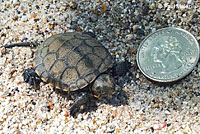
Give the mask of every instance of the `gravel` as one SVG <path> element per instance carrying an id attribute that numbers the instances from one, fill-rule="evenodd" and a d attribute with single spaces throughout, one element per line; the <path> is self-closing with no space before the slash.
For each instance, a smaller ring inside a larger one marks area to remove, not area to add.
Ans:
<path id="1" fill-rule="evenodd" d="M 138 47 L 140 43 L 147 35 L 156 30 L 167 26 L 174 27 L 180 27 L 192 33 L 199 42 L 200 38 L 200 26 L 199 21 L 200 7 L 200 3 L 195 0 L 184 1 L 158 0 L 129 0 L 125 1 L 119 0 L 109 0 L 105 1 L 95 0 L 51 0 L 47 1 L 33 0 L 24 0 L 20 2 L 17 0 L 0 0 L 0 46 L 15 42 L 34 41 L 41 42 L 51 35 L 68 31 L 74 31 L 93 32 L 98 40 L 107 48 L 117 62 L 127 60 L 131 62 L 133 66 L 125 76 L 116 79 L 120 84 L 119 91 L 110 101 L 108 100 L 97 102 L 98 107 L 94 108 L 87 112 L 80 114 L 75 118 L 69 116 L 69 108 L 73 100 L 68 100 L 64 93 L 60 93 L 47 84 L 41 83 L 40 90 L 31 88 L 28 84 L 23 81 L 22 72 L 27 68 L 33 66 L 33 55 L 36 48 L 22 47 L 17 47 L 6 49 L 0 47 L 0 133 L 4 134 L 11 133 L 19 134 L 34 133 L 100 133 L 132 133 L 136 134 L 147 133 L 151 133 L 196 134 L 200 133 L 200 82 L 200 67 L 198 64 L 188 76 L 181 80 L 167 85 L 155 83 L 145 78 L 137 67 L 135 58 Z"/>

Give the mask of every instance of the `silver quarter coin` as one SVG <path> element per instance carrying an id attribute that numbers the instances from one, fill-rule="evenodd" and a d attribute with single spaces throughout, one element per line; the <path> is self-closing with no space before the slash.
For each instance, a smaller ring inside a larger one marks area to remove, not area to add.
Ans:
<path id="1" fill-rule="evenodd" d="M 168 28 L 164 28 L 156 31 L 152 33 L 143 40 L 140 45 L 137 52 L 137 63 L 139 68 L 144 75 L 149 78 L 155 81 L 162 82 L 170 82 L 178 80 L 184 77 L 190 73 L 196 65 L 199 59 L 199 55 L 200 51 L 199 49 L 199 45 L 197 41 L 193 35 L 185 30 L 177 28 L 173 28 L 169 27 Z"/>

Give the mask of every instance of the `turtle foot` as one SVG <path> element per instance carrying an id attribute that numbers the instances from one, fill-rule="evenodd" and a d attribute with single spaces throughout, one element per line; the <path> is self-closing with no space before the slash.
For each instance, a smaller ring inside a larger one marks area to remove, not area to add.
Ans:
<path id="1" fill-rule="evenodd" d="M 25 70 L 22 75 L 24 79 L 25 82 L 30 83 L 28 84 L 35 87 L 33 88 L 39 88 L 39 87 L 41 80 L 37 74 L 36 75 L 35 69 L 31 67 L 32 68 L 25 69 Z"/>
<path id="2" fill-rule="evenodd" d="M 129 72 L 127 71 L 132 67 L 130 62 L 126 60 L 124 61 L 114 65 L 113 68 L 113 75 L 116 76 L 123 76 L 127 73 L 125 72 Z"/>
<path id="3" fill-rule="evenodd" d="M 86 111 L 87 107 L 87 103 L 89 102 L 89 94 L 85 92 L 81 92 L 83 93 L 80 93 L 79 97 L 77 97 L 75 101 L 70 108 L 70 115 L 74 117 L 76 117 L 78 113 L 84 113 L 82 112 Z"/>

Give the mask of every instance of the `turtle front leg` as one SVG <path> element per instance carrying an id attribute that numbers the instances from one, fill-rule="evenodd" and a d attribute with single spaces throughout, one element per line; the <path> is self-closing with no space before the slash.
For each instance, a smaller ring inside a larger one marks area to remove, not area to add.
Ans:
<path id="1" fill-rule="evenodd" d="M 22 75 L 24 79 L 25 82 L 29 83 L 29 85 L 34 86 L 34 88 L 38 89 L 40 85 L 41 80 L 39 76 L 36 74 L 35 69 L 31 67 L 32 68 L 25 69 L 25 70 Z"/>
<path id="2" fill-rule="evenodd" d="M 75 101 L 70 108 L 70 115 L 74 117 L 79 113 L 84 112 L 86 110 L 87 106 L 87 105 L 89 101 L 90 96 L 89 93 L 85 92 L 81 92 L 79 96 L 75 99 Z"/>

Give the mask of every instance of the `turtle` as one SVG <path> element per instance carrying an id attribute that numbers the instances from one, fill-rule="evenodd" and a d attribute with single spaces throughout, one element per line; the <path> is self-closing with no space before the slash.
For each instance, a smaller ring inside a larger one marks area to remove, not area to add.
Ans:
<path id="1" fill-rule="evenodd" d="M 83 112 L 90 101 L 90 99 L 95 98 L 99 99 L 102 98 L 110 98 L 116 91 L 116 83 L 114 78 L 114 74 L 116 76 L 125 74 L 130 67 L 131 69 L 131 63 L 126 61 L 119 64 L 115 64 L 112 56 L 109 52 L 100 42 L 96 40 L 94 35 L 89 32 L 66 32 L 53 35 L 46 39 L 43 43 L 39 44 L 35 42 L 28 42 L 14 43 L 4 46 L 6 48 L 10 48 L 16 46 L 29 46 L 38 47 L 34 55 L 33 63 L 33 67 L 25 69 L 22 75 L 24 79 L 24 81 L 35 88 L 40 88 L 40 82 L 50 83 L 49 84 L 54 87 L 70 94 L 73 92 L 79 91 L 78 94 L 70 108 L 70 115 L 74 117 L 80 112 Z"/>
<path id="2" fill-rule="evenodd" d="M 98 41 L 90 35 L 85 33 L 77 32 L 67 32 L 63 33 L 57 34 L 48 38 L 40 45 L 38 47 L 35 53 L 34 60 L 33 58 L 34 63 L 33 67 L 26 69 L 23 73 L 24 81 L 36 87 L 38 87 L 40 83 L 40 80 L 46 83 L 48 83 L 56 88 L 67 92 L 71 92 L 79 90 L 83 90 L 88 92 L 81 92 L 80 94 L 70 108 L 70 115 L 75 116 L 75 114 L 79 112 L 80 107 L 87 103 L 89 98 L 91 98 L 87 96 L 93 96 L 97 98 L 110 96 L 115 93 L 115 81 L 113 77 L 107 73 L 104 73 L 108 70 L 113 67 L 113 59 L 111 55 L 107 49 Z"/>

